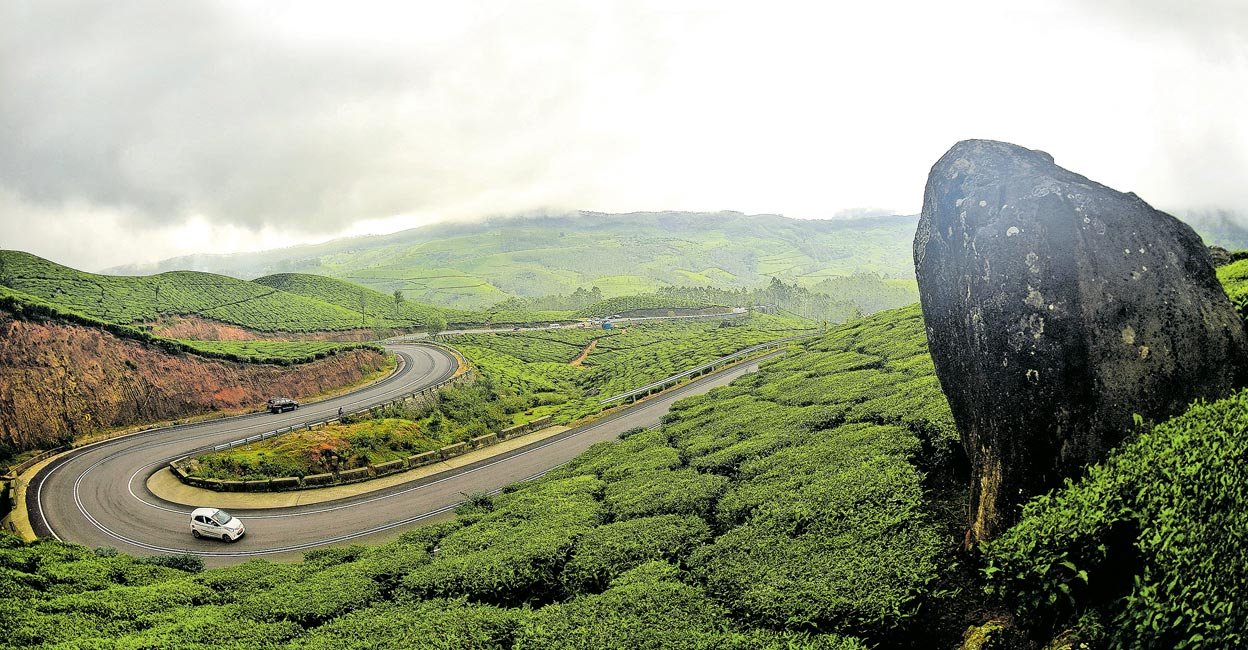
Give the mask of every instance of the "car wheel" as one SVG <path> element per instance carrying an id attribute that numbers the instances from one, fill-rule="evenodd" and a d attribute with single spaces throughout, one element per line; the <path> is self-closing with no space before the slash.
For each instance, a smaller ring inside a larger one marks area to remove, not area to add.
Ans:
<path id="1" fill-rule="evenodd" d="M 229 535 L 227 534 L 223 534 L 222 537 L 222 541 L 227 543 L 231 541 Z"/>
<path id="2" fill-rule="evenodd" d="M 201 533 L 197 530 L 193 528 L 192 533 L 193 537 L 197 539 L 201 537 Z"/>

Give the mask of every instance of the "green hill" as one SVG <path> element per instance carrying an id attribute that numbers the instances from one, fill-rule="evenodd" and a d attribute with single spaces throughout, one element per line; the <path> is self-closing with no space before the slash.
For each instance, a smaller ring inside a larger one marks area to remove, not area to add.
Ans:
<path id="1" fill-rule="evenodd" d="M 355 328 L 392 325 L 393 301 L 387 316 L 370 315 L 362 319 L 358 306 L 353 310 L 323 299 L 277 289 L 271 286 L 215 274 L 193 271 L 173 271 L 150 276 L 112 276 L 82 272 L 27 253 L 16 251 L 0 251 L 0 285 L 41 299 L 57 307 L 106 322 L 125 325 L 149 323 L 168 315 L 196 315 L 258 331 L 279 332 L 336 331 Z M 422 313 L 437 313 L 431 308 L 412 305 L 401 322 L 403 327 L 414 326 Z M 326 284 L 342 285 L 346 283 L 330 280 Z M 357 287 L 357 293 L 368 290 Z"/>
<path id="2" fill-rule="evenodd" d="M 259 561 L 195 573 L 195 558 L 141 560 L 52 541 L 21 545 L 0 536 L 0 588 L 0 636 L 12 645 L 107 642 L 125 646 L 202 644 L 202 631 L 228 625 L 241 632 L 231 641 L 251 647 L 478 647 L 573 648 L 577 647 L 860 648 L 899 638 L 938 638 L 918 631 L 929 611 L 940 611 L 944 600 L 928 589 L 952 561 L 933 514 L 925 502 L 926 476 L 944 472 L 942 453 L 927 461 L 924 450 L 949 446 L 949 415 L 934 378 L 916 308 L 845 326 L 724 389 L 680 402 L 662 429 L 635 433 L 621 442 L 600 444 L 540 480 L 515 485 L 497 497 L 473 497 L 453 521 L 407 532 L 389 545 L 314 550 L 298 565 Z"/>
<path id="3" fill-rule="evenodd" d="M 511 297 L 534 297 L 571 293 L 578 288 L 599 287 L 604 298 L 651 292 L 669 286 L 757 287 L 775 277 L 809 287 L 827 279 L 868 271 L 886 278 L 914 279 L 910 251 L 916 217 L 889 217 L 825 220 L 796 220 L 773 215 L 747 215 L 732 212 L 710 213 L 661 212 L 625 214 L 578 213 L 560 216 L 498 219 L 474 223 L 438 224 L 382 236 L 362 237 L 256 253 L 178 258 L 161 263 L 155 270 L 191 268 L 249 278 L 276 273 L 299 272 L 336 277 L 371 287 L 387 296 L 397 289 L 413 301 L 478 310 Z M 913 291 L 906 300 L 891 307 L 915 301 Z"/>
<path id="4" fill-rule="evenodd" d="M 413 529 L 389 544 L 315 550 L 297 564 L 258 561 L 207 571 L 195 557 L 136 558 L 49 540 L 26 544 L 0 534 L 0 639 L 13 646 L 203 646 L 204 630 L 231 628 L 234 643 L 251 647 L 672 647 L 773 648 L 958 647 L 969 627 L 994 618 L 971 636 L 992 641 L 975 647 L 1049 647 L 1055 636 L 1069 647 L 1242 647 L 1248 627 L 1242 603 L 1248 476 L 1244 462 L 1248 393 L 1205 404 L 1139 435 L 1077 481 L 1029 503 L 1019 524 L 976 556 L 961 553 L 966 476 L 954 426 L 927 351 L 922 317 L 916 305 L 839 326 L 724 388 L 678 402 L 659 430 L 636 430 L 617 442 L 599 444 L 540 479 L 513 485 L 498 496 L 471 495 L 451 521 Z M 1004 611 L 1013 611 L 1014 637 L 1000 619 Z"/>
<path id="5" fill-rule="evenodd" d="M 52 318 L 70 323 L 103 329 L 118 337 L 154 344 L 172 353 L 187 352 L 201 356 L 245 363 L 271 363 L 285 365 L 313 361 L 338 352 L 363 347 L 381 350 L 372 344 L 306 341 L 212 341 L 168 338 L 154 335 L 144 329 L 97 318 L 0 284 L 0 309 L 20 317 Z"/>
<path id="6" fill-rule="evenodd" d="M 401 295 L 386 295 L 372 289 L 345 281 L 323 276 L 297 273 L 285 273 L 256 278 L 255 283 L 293 294 L 318 300 L 350 310 L 358 314 L 362 312 L 368 320 L 389 327 L 428 327 L 432 325 L 437 329 L 445 326 L 446 319 L 441 311 L 431 306 L 408 301 Z"/>

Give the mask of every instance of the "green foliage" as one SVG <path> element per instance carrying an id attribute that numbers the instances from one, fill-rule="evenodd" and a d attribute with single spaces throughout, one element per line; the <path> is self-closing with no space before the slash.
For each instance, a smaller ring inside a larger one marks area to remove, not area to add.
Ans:
<path id="1" fill-rule="evenodd" d="M 199 456 L 188 470 L 193 476 L 229 480 L 253 480 L 341 471 L 395 460 L 490 433 L 548 415 L 557 423 L 567 423 L 602 411 L 599 399 L 689 368 L 756 343 L 792 335 L 793 320 L 761 314 L 740 319 L 742 326 L 724 329 L 707 322 L 650 323 L 616 331 L 565 329 L 519 333 L 462 335 L 453 342 L 478 369 L 479 380 L 469 385 L 441 389 L 438 401 L 414 406 L 394 405 L 356 420 L 311 431 L 299 431 L 243 446 Z M 612 478 L 641 469 L 671 469 L 680 465 L 675 449 L 620 464 Z M 592 342 L 596 347 L 581 366 L 568 365 Z M 243 343 L 224 342 L 206 345 L 241 351 Z"/>
<path id="2" fill-rule="evenodd" d="M 486 426 L 482 422 L 497 425 L 505 421 L 489 387 L 484 385 L 443 389 L 443 403 L 409 407 L 395 405 L 361 416 L 343 418 L 342 422 L 311 430 L 300 430 L 218 452 L 205 453 L 194 458 L 187 471 L 191 476 L 227 480 L 257 480 L 344 471 L 407 458 L 412 455 L 434 450 L 470 437 L 473 426 Z M 445 416 L 443 412 L 455 414 L 463 423 Z"/>
<path id="3" fill-rule="evenodd" d="M 417 322 L 416 313 L 428 315 L 419 317 L 433 323 L 438 317 L 435 309 L 409 304 L 406 319 L 392 320 L 389 315 L 362 318 L 358 306 L 352 310 L 318 297 L 310 297 L 227 276 L 191 271 L 176 271 L 141 277 L 97 275 L 72 269 L 29 254 L 13 251 L 0 251 L 9 278 L 5 284 L 11 297 L 16 292 L 34 297 L 57 310 L 116 325 L 151 323 L 171 315 L 195 315 L 260 331 L 297 332 L 350 329 L 380 325 L 409 326 Z M 325 284 L 354 286 L 337 280 L 324 279 Z M 356 286 L 357 293 L 371 290 Z"/>
<path id="4" fill-rule="evenodd" d="M 407 301 L 402 291 L 397 289 L 390 295 L 346 281 L 323 276 L 297 273 L 284 273 L 259 277 L 253 282 L 278 290 L 335 305 L 358 315 L 357 321 L 373 327 L 418 328 L 445 329 L 446 319 L 441 311 L 431 306 Z"/>
<path id="5" fill-rule="evenodd" d="M 600 398 L 622 393 L 752 345 L 793 335 L 807 325 L 792 319 L 763 315 L 734 319 L 738 327 L 721 328 L 713 321 L 650 322 L 610 331 L 570 329 L 508 334 L 478 334 L 458 336 L 451 341 L 484 376 L 492 379 L 500 394 L 521 398 L 512 402 L 517 408 L 506 412 L 519 422 L 547 415 L 560 425 L 601 412 Z M 594 340 L 594 347 L 579 367 L 568 365 Z"/>
<path id="6" fill-rule="evenodd" d="M 473 514 L 491 512 L 494 507 L 493 499 L 489 493 L 484 491 L 475 491 L 465 495 L 464 502 L 459 505 L 456 509 L 456 515 L 465 516 Z"/>
<path id="7" fill-rule="evenodd" d="M 109 322 L 7 287 L 0 286 L 0 308 L 23 318 L 51 318 L 102 329 L 117 336 L 155 345 L 170 353 L 191 353 L 200 356 L 246 363 L 273 363 L 287 365 L 315 360 L 346 350 L 362 348 L 380 350 L 378 346 L 354 343 L 296 342 L 224 342 L 170 339 L 154 336 L 147 331 L 136 327 Z"/>
<path id="8" fill-rule="evenodd" d="M 985 548 L 989 563 L 986 572 L 991 590 L 1004 596 L 1028 627 L 1041 631 L 1073 627 L 1089 642 L 1111 647 L 1226 648 L 1248 644 L 1248 615 L 1242 607 L 1248 552 L 1248 447 L 1248 391 L 1211 404 L 1197 403 L 1185 414 L 1160 424 L 1114 452 L 1106 462 L 1090 467 L 1082 480 L 1028 502 L 1019 523 Z"/>
<path id="9" fill-rule="evenodd" d="M 834 621 L 839 628 L 863 631 L 887 629 L 912 607 L 936 573 L 935 563 L 944 543 L 929 521 L 920 485 L 921 477 L 907 459 L 917 448 L 917 442 L 904 428 L 849 424 L 812 443 L 792 447 L 741 465 L 739 484 L 719 500 L 717 518 L 732 529 L 690 560 L 712 593 L 730 595 L 735 609 L 746 619 L 771 626 L 784 624 L 819 629 Z"/>
<path id="10" fill-rule="evenodd" d="M 180 648 L 211 650 L 222 648 L 244 650 L 256 648 L 271 647 L 294 637 L 302 631 L 293 621 L 262 621 L 254 619 L 246 608 L 238 605 L 201 605 L 170 609 L 145 621 L 146 629 L 115 638 L 105 637 L 94 643 L 81 644 L 91 647 L 143 648 Z"/>
<path id="11" fill-rule="evenodd" d="M 942 442 L 948 406 L 911 400 L 933 375 L 914 308 L 867 318 L 795 347 L 791 354 L 706 395 L 679 401 L 660 428 L 637 431 L 617 442 L 600 444 L 543 478 L 510 487 L 497 497 L 473 496 L 454 521 L 408 531 L 388 545 L 319 549 L 297 564 L 250 563 L 193 573 L 53 541 L 27 545 L 0 539 L 0 637 L 14 645 L 55 644 L 202 647 L 213 623 L 240 629 L 237 646 L 363 647 L 865 648 L 851 636 L 864 636 L 874 645 L 927 636 L 914 612 L 943 606 L 931 589 L 949 563 L 949 546 L 922 494 L 953 458 L 927 455 Z M 566 362 L 524 361 L 481 345 L 482 359 L 510 359 L 509 365 L 482 363 L 480 384 L 442 400 L 449 407 L 407 413 L 423 430 L 450 430 L 567 403 L 534 397 L 571 387 L 585 392 L 601 366 L 570 367 Z M 598 339 L 603 354 L 680 357 L 664 330 L 639 329 Z M 865 392 L 832 378 L 864 372 L 884 374 L 893 382 L 873 382 Z M 564 348 L 587 344 L 582 334 L 549 332 L 537 338 Z M 803 393 L 810 382 L 847 389 L 839 398 Z M 511 379 L 530 387 L 531 397 L 509 405 Z M 743 330 L 790 326 L 785 319 L 760 318 Z M 695 333 L 707 345 L 720 335 L 713 326 Z"/>
<path id="12" fill-rule="evenodd" d="M 759 305 L 810 321 L 839 323 L 882 310 L 907 305 L 917 300 L 917 285 L 913 279 L 887 279 L 870 272 L 855 272 L 851 275 L 803 276 L 790 284 L 774 276 L 765 284 L 741 288 L 730 288 L 699 286 L 665 287 L 659 290 L 660 295 L 702 303 L 748 307 Z M 801 281 L 818 283 L 803 286 Z"/>
<path id="13" fill-rule="evenodd" d="M 1248 320 L 1248 259 L 1242 259 L 1217 268 L 1216 275 L 1235 308 L 1244 319 Z"/>
<path id="14" fill-rule="evenodd" d="M 280 583 L 273 588 L 244 598 L 240 601 L 246 611 L 258 619 L 275 622 L 280 621 L 291 621 L 305 628 L 312 627 L 339 615 L 365 606 L 379 597 L 381 593 L 381 587 L 366 571 L 362 571 L 358 563 L 348 563 L 334 566 L 302 576 L 297 580 Z"/>
<path id="15" fill-rule="evenodd" d="M 138 559 L 139 562 L 153 565 L 167 567 L 191 573 L 198 573 L 204 569 L 204 561 L 201 556 L 184 553 L 183 554 L 165 555 L 159 555 Z"/>
<path id="16" fill-rule="evenodd" d="M 517 632 L 514 647 L 518 649 L 601 648 L 619 649 L 718 648 L 862 648 L 855 640 L 828 635 L 819 639 L 764 631 L 740 632 L 735 630 L 725 610 L 701 589 L 682 581 L 676 567 L 661 561 L 653 561 L 628 571 L 612 582 L 610 588 L 600 594 L 582 596 L 569 602 L 543 607 L 526 620 Z"/>
<path id="17" fill-rule="evenodd" d="M 546 600 L 560 592 L 560 569 L 577 539 L 603 521 L 597 496 L 602 484 L 592 477 L 577 477 L 560 481 L 548 481 L 525 490 L 498 497 L 493 511 L 480 515 L 472 522 L 443 537 L 435 550 L 434 561 L 409 573 L 402 581 L 401 592 L 409 599 L 467 596 L 479 601 L 507 604 Z"/>
<path id="18" fill-rule="evenodd" d="M 712 302 L 683 297 L 667 293 L 653 293 L 614 297 L 586 306 L 577 312 L 577 316 L 589 318 L 601 318 L 618 314 L 627 315 L 636 312 L 644 312 L 648 315 L 652 312 L 665 312 L 669 310 L 695 310 L 722 306 Z M 652 315 L 665 315 L 662 313 L 656 313 Z"/>
<path id="19" fill-rule="evenodd" d="M 424 648 L 440 650 L 493 649 L 503 650 L 510 648 L 513 632 L 524 616 L 524 611 L 470 603 L 465 600 L 432 599 L 403 605 L 385 604 L 354 612 L 338 618 L 295 641 L 289 647 L 297 649 L 337 648 L 343 650 L 405 650 L 409 648 Z"/>
<path id="20" fill-rule="evenodd" d="M 682 514 L 709 517 L 715 501 L 728 484 L 724 477 L 700 473 L 690 470 L 646 472 L 608 484 L 604 502 L 614 517 L 619 520 L 662 514 Z"/>
<path id="21" fill-rule="evenodd" d="M 567 593 L 588 593 L 600 591 L 624 572 L 651 560 L 679 561 L 694 549 L 706 543 L 711 537 L 711 530 L 703 519 L 694 516 L 663 515 L 601 525 L 579 539 L 563 571 L 562 577 Z"/>
<path id="22" fill-rule="evenodd" d="M 369 349 L 381 351 L 382 347 L 370 344 L 315 341 L 266 341 L 262 340 L 242 341 L 210 341 L 178 339 L 179 343 L 198 354 L 240 362 L 287 365 L 311 362 L 354 349 Z"/>

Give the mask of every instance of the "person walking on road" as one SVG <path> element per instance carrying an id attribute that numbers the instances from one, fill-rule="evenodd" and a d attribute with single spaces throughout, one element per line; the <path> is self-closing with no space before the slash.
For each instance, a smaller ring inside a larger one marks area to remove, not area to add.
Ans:
<path id="1" fill-rule="evenodd" d="M 343 413 L 343 408 L 341 407 L 339 407 L 337 413 L 338 416 L 341 417 Z"/>

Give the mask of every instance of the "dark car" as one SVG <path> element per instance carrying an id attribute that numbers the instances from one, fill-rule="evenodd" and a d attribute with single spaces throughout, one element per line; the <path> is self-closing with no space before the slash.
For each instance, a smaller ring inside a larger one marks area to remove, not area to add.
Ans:
<path id="1" fill-rule="evenodd" d="M 268 400 L 267 405 L 268 410 L 272 413 L 279 413 L 290 410 L 294 410 L 299 407 L 299 403 L 292 398 L 275 398 Z"/>

